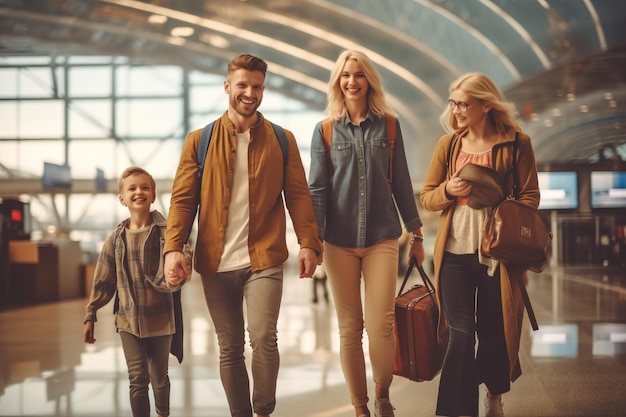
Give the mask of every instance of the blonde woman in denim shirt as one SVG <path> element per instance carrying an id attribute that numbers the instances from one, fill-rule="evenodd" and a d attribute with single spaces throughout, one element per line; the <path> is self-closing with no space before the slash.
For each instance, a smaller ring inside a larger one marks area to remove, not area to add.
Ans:
<path id="1" fill-rule="evenodd" d="M 413 234 L 409 257 L 415 257 L 420 265 L 425 258 L 420 220 L 406 159 L 400 127 L 396 119 L 396 136 L 390 173 L 390 152 L 386 118 L 394 113 L 385 100 L 380 76 L 367 56 L 357 51 L 344 51 L 339 57 L 330 75 L 327 113 L 332 122 L 332 142 L 327 149 L 323 136 L 323 121 L 318 123 L 312 137 L 309 182 L 320 237 L 324 242 L 324 262 L 335 303 L 340 335 L 340 357 L 343 371 L 357 417 L 369 417 L 366 371 L 362 344 L 363 328 L 367 330 L 370 358 L 375 386 L 374 416 L 379 417 L 394 417 L 394 409 L 389 399 L 389 388 L 392 381 L 395 350 L 394 323 L 394 308 L 399 250 L 397 241 L 402 232 L 398 211 L 407 231 Z M 364 304 L 361 297 L 361 279 L 364 287 Z"/>

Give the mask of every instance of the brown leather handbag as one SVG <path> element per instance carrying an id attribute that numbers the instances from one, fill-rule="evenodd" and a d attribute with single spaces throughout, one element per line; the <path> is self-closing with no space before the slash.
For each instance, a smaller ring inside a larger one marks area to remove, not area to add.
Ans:
<path id="1" fill-rule="evenodd" d="M 547 257 L 551 236 L 549 221 L 543 213 L 514 199 L 506 199 L 494 209 L 486 222 L 481 248 L 482 254 L 487 257 L 499 260 L 504 263 L 524 269 L 528 269 L 537 272 L 541 272 L 547 263 Z"/>
<path id="2" fill-rule="evenodd" d="M 519 181 L 516 163 L 517 139 L 516 135 L 513 152 L 513 169 L 514 181 L 513 192 L 514 198 L 507 198 L 496 207 L 486 221 L 481 248 L 482 255 L 491 258 L 512 266 L 537 272 L 541 272 L 546 266 L 549 247 L 552 237 L 549 220 L 545 214 L 539 210 L 517 201 L 519 197 L 518 185 Z"/>

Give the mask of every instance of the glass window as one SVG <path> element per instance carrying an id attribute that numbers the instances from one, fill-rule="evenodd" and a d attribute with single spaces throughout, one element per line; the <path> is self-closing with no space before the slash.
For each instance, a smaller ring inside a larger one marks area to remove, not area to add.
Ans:
<path id="1" fill-rule="evenodd" d="M 182 123 L 182 104 L 180 99 L 156 99 L 143 99 L 119 100 L 116 107 L 116 135 L 123 137 L 144 137 L 151 136 L 155 138 L 169 137 Z"/>
<path id="2" fill-rule="evenodd" d="M 69 73 L 69 92 L 70 96 L 79 97 L 107 97 L 111 95 L 112 72 L 111 67 L 71 67 Z"/>
<path id="3" fill-rule="evenodd" d="M 0 97 L 5 98 L 13 98 L 17 97 L 17 77 L 18 77 L 16 68 L 0 68 Z"/>
<path id="4" fill-rule="evenodd" d="M 114 174 L 119 175 L 124 168 L 133 165 L 139 166 L 147 170 L 155 179 L 162 178 L 173 178 L 175 174 L 178 165 L 182 142 L 176 141 L 135 140 L 122 142 L 116 150 L 116 158 L 120 172 Z M 156 190 L 160 192 L 165 190 Z"/>
<path id="5" fill-rule="evenodd" d="M 100 100 L 72 100 L 68 109 L 69 123 L 69 133 L 70 137 L 83 138 L 93 137 L 94 138 L 109 138 L 111 135 L 111 126 L 112 118 L 111 101 L 108 99 Z"/>
<path id="6" fill-rule="evenodd" d="M 4 138 L 13 139 L 17 138 L 18 133 L 18 121 L 17 117 L 18 113 L 17 111 L 18 105 L 18 101 L 2 101 L 0 104 L 0 138 Z"/>
<path id="7" fill-rule="evenodd" d="M 16 166 L 16 168 L 33 174 L 41 177 L 43 173 L 44 162 L 49 162 L 61 165 L 65 163 L 65 142 L 62 140 L 47 140 L 45 141 L 23 141 L 19 143 L 19 147 L 15 162 L 11 165 Z"/>
<path id="8" fill-rule="evenodd" d="M 61 100 L 35 100 L 33 101 L 23 101 L 18 103 L 17 110 L 19 123 L 18 124 L 16 137 L 25 139 L 34 138 L 60 138 L 64 136 L 64 102 Z"/>
<path id="9" fill-rule="evenodd" d="M 106 178 L 113 178 L 120 174 L 113 171 L 115 166 L 112 163 L 115 159 L 117 145 L 115 140 L 79 140 L 75 139 L 69 142 L 69 164 L 72 168 L 72 177 L 77 178 L 88 179 L 96 177 L 96 167 L 103 170 Z"/>
<path id="10" fill-rule="evenodd" d="M 163 66 L 156 66 L 136 67 L 124 66 L 116 69 L 116 93 L 122 96 L 144 96 L 167 95 L 180 94 L 182 86 L 182 68 Z"/>

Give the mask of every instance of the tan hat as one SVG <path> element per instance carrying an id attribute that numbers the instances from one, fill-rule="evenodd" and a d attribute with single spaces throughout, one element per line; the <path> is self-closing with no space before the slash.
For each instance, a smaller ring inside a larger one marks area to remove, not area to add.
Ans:
<path id="1" fill-rule="evenodd" d="M 503 200 L 504 194 L 502 188 L 502 180 L 496 171 L 488 167 L 474 164 L 466 164 L 459 172 L 458 177 L 465 181 L 469 181 L 473 187 L 469 197 L 468 205 L 475 209 L 480 209 L 486 207 L 493 207 Z"/>

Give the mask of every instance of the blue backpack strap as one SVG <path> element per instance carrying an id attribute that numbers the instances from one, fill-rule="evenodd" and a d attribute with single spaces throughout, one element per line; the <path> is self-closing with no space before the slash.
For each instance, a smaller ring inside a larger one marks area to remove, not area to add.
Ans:
<path id="1" fill-rule="evenodd" d="M 197 159 L 198 165 L 198 177 L 201 182 L 204 168 L 206 160 L 207 153 L 210 142 L 215 121 L 213 121 L 205 126 L 202 132 L 200 141 L 198 147 Z"/>
<path id="2" fill-rule="evenodd" d="M 211 139 L 213 128 L 215 120 L 204 127 L 202 132 L 200 141 L 198 147 L 197 159 L 198 165 L 198 178 L 202 179 L 203 172 L 206 161 L 206 157 Z M 289 150 L 289 143 L 285 132 L 283 128 L 277 124 L 271 123 L 280 145 L 283 156 L 283 166 L 286 166 L 288 162 Z"/>
<path id="3" fill-rule="evenodd" d="M 273 128 L 280 145 L 283 155 L 283 167 L 287 166 L 288 161 L 289 151 L 289 145 L 287 137 L 284 129 L 280 126 L 271 122 Z"/>

